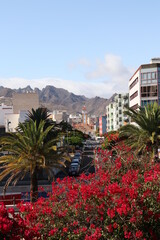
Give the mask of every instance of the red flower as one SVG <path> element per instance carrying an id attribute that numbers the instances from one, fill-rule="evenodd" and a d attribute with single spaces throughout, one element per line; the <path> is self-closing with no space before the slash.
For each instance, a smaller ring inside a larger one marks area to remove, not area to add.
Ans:
<path id="1" fill-rule="evenodd" d="M 139 231 L 136 232 L 136 238 L 138 239 L 142 237 L 143 236 L 143 232 L 139 230 Z"/>
<path id="2" fill-rule="evenodd" d="M 113 209 L 109 209 L 108 207 L 107 213 L 110 218 L 113 218 L 115 215 L 115 211 Z"/>
<path id="3" fill-rule="evenodd" d="M 111 224 L 107 226 L 107 229 L 109 233 L 112 233 L 113 232 L 113 228 Z"/>

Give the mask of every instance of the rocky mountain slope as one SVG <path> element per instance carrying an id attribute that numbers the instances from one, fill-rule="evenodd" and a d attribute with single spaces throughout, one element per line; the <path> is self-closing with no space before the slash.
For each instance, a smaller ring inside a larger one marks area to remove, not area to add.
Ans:
<path id="1" fill-rule="evenodd" d="M 0 103 L 4 102 L 8 104 L 10 102 L 12 105 L 12 96 L 13 92 L 21 93 L 26 92 L 31 92 L 33 91 L 38 93 L 41 106 L 47 107 L 50 111 L 57 109 L 65 109 L 70 113 L 82 112 L 81 111 L 83 106 L 85 105 L 88 113 L 91 114 L 95 114 L 96 116 L 103 115 L 104 115 L 106 111 L 105 110 L 107 104 L 113 99 L 116 94 L 113 95 L 110 99 L 100 98 L 101 97 L 88 98 L 82 95 L 76 95 L 66 90 L 61 88 L 57 88 L 53 86 L 47 86 L 41 90 L 37 88 L 33 89 L 29 86 L 25 88 L 14 89 L 6 88 L 2 86 L 0 86 Z"/>

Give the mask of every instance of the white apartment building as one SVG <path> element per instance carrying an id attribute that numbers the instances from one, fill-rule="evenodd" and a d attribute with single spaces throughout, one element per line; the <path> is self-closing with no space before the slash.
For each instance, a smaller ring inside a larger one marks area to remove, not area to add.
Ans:
<path id="1" fill-rule="evenodd" d="M 16 132 L 16 129 L 18 125 L 20 122 L 24 122 L 26 120 L 28 111 L 22 110 L 20 111 L 18 111 L 20 112 L 16 114 L 14 113 L 9 113 L 5 115 L 5 128 L 6 132 Z"/>
<path id="2" fill-rule="evenodd" d="M 149 64 L 144 64 L 139 67 L 130 79 L 129 82 L 129 106 L 133 108 L 133 109 L 137 109 L 139 105 L 140 106 L 143 107 L 147 105 L 148 103 L 156 101 L 156 102 L 160 103 L 160 58 L 152 58 Z"/>
<path id="3" fill-rule="evenodd" d="M 13 106 L 9 106 L 4 104 L 3 102 L 0 106 L 0 124 L 1 126 L 5 126 L 5 115 L 11 113 L 13 113 Z"/>
<path id="4" fill-rule="evenodd" d="M 109 103 L 106 107 L 107 125 L 107 132 L 111 131 L 115 131 L 119 129 L 120 127 L 124 125 L 129 121 L 128 117 L 124 114 L 125 109 L 126 111 L 126 105 L 127 107 L 129 103 L 128 100 L 128 93 L 124 93 L 126 94 L 117 94 L 114 98 L 113 102 Z"/>
<path id="5" fill-rule="evenodd" d="M 79 113 L 75 114 L 70 114 L 69 117 L 69 123 L 72 124 L 73 123 L 74 124 L 78 124 L 82 122 L 82 114 L 77 114 Z"/>
<path id="6" fill-rule="evenodd" d="M 53 114 L 53 121 L 57 121 L 55 122 L 60 123 L 62 121 L 68 121 L 69 114 L 68 116 L 67 110 L 54 110 L 52 116 Z"/>

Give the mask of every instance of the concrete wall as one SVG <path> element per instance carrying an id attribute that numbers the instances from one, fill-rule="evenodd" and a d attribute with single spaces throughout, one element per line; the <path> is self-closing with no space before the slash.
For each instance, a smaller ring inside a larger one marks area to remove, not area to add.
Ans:
<path id="1" fill-rule="evenodd" d="M 141 86 L 140 82 L 141 80 L 140 73 L 141 75 L 140 71 L 140 69 L 132 78 L 129 82 L 129 87 L 134 81 L 138 76 L 138 83 L 131 89 L 129 89 L 129 107 L 131 107 L 137 104 L 140 106 L 141 103 L 140 102 L 141 97 L 140 96 L 141 92 L 140 91 L 140 84 Z M 137 90 L 138 92 L 138 96 L 136 97 L 132 100 L 130 100 L 130 96 L 136 92 Z"/>
<path id="2" fill-rule="evenodd" d="M 21 122 L 21 123 L 25 121 L 26 120 L 28 111 L 21 111 L 17 114 L 6 114 L 5 117 L 5 126 L 6 132 L 16 132 L 16 129 L 19 123 Z"/>
<path id="3" fill-rule="evenodd" d="M 18 126 L 19 120 L 19 114 L 6 114 L 5 117 L 5 126 L 6 132 L 10 132 L 8 131 L 12 132 L 15 132 L 15 128 Z"/>
<path id="4" fill-rule="evenodd" d="M 39 98 L 37 93 L 24 93 L 18 94 L 20 93 L 16 93 L 14 94 L 13 95 L 13 101 L 12 99 L 13 105 L 13 113 L 17 114 L 18 112 L 19 114 L 20 110 L 22 110 L 31 111 L 32 107 L 33 109 L 37 109 L 39 106 Z"/>
<path id="5" fill-rule="evenodd" d="M 3 104 L 1 105 L 0 106 L 0 125 L 4 125 L 5 127 L 5 114 L 13 113 L 13 107 L 12 106 L 8 106 Z"/>

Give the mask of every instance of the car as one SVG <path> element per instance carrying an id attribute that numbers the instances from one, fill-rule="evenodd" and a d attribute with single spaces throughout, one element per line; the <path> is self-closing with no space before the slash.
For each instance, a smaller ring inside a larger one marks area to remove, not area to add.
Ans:
<path id="1" fill-rule="evenodd" d="M 82 159 L 81 154 L 80 152 L 76 152 L 74 155 L 74 158 L 77 158 L 81 160 Z"/>
<path id="2" fill-rule="evenodd" d="M 76 156 L 81 156 L 81 153 L 80 152 L 76 152 L 75 155 Z"/>
<path id="3" fill-rule="evenodd" d="M 70 176 L 74 176 L 79 175 L 80 169 L 80 165 L 77 163 L 71 163 L 70 167 L 69 168 L 69 174 Z"/>
<path id="4" fill-rule="evenodd" d="M 81 159 L 79 158 L 73 158 L 71 164 L 74 163 L 78 163 L 80 166 L 81 162 Z"/>

